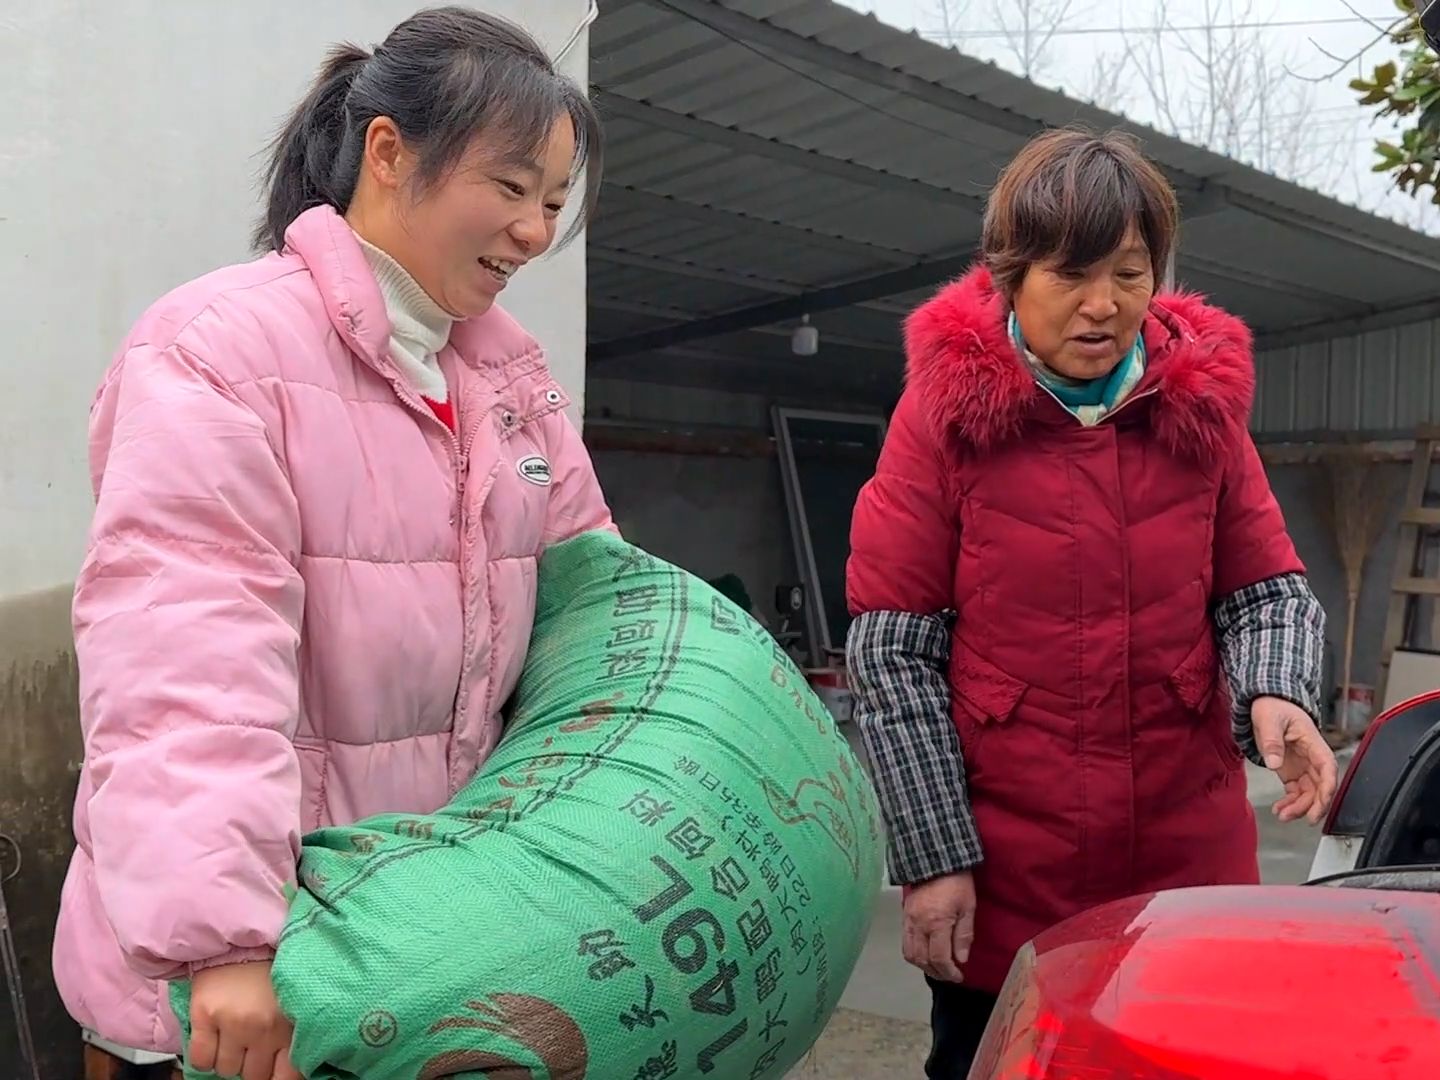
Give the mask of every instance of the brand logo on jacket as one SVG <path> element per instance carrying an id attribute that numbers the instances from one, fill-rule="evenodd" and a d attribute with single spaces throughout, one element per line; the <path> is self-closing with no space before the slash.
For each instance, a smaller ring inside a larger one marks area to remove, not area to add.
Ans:
<path id="1" fill-rule="evenodd" d="M 538 486 L 547 487 L 552 483 L 552 471 L 550 463 L 544 457 L 537 455 L 530 455 L 517 462 L 517 470 L 520 476 L 527 481 Z"/>

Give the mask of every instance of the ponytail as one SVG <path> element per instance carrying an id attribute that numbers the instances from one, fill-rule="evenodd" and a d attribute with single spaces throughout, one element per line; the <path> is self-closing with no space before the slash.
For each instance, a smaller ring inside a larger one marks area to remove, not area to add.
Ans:
<path id="1" fill-rule="evenodd" d="M 272 143 L 264 181 L 267 191 L 266 208 L 252 236 L 256 249 L 281 251 L 286 230 L 305 210 L 328 203 L 343 214 L 348 207 L 357 180 L 363 145 L 349 146 L 345 113 L 350 88 L 371 54 L 354 44 L 343 44 L 333 48 L 305 98 L 296 107 Z"/>
<path id="2" fill-rule="evenodd" d="M 489 151 L 503 157 L 532 156 L 543 146 L 558 120 L 568 117 L 575 129 L 576 147 L 573 175 L 585 174 L 585 200 L 565 240 L 577 235 L 593 211 L 600 184 L 603 134 L 599 117 L 579 86 L 558 72 L 539 44 L 524 30 L 498 17 L 459 5 L 425 9 L 395 27 L 373 54 L 350 43 L 333 49 L 308 93 L 273 142 L 264 181 L 268 190 L 265 209 L 253 236 L 259 250 L 283 250 L 285 232 L 304 211 L 326 204 L 345 214 L 359 180 L 368 126 L 379 116 L 393 120 L 408 147 L 417 152 L 416 195 L 440 180 L 461 158 L 476 138 L 483 138 Z"/>

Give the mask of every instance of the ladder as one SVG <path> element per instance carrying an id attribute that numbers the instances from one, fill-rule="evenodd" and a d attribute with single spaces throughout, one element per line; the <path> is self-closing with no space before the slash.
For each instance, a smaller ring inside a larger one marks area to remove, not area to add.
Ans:
<path id="1" fill-rule="evenodd" d="M 1394 655 L 1404 645 L 1413 599 L 1422 596 L 1440 597 L 1440 577 L 1423 577 L 1422 544 L 1425 528 L 1440 528 L 1440 507 L 1427 507 L 1425 503 L 1435 449 L 1440 443 L 1440 427 L 1422 427 L 1416 430 L 1414 451 L 1398 527 L 1393 583 L 1382 645 L 1375 701 L 1377 713 L 1384 708 L 1386 688 Z"/>

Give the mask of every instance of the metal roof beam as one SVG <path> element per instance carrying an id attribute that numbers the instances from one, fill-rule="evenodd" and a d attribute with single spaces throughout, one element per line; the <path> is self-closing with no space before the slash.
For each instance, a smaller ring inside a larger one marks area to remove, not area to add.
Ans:
<path id="1" fill-rule="evenodd" d="M 656 350 L 836 309 L 930 285 L 962 273 L 969 268 L 976 256 L 972 247 L 959 252 L 943 255 L 907 267 L 761 304 L 749 306 L 675 325 L 595 343 L 588 347 L 587 358 L 592 361 Z"/>
<path id="2" fill-rule="evenodd" d="M 708 281 L 789 296 L 802 295 L 807 291 L 805 286 L 792 282 L 781 281 L 744 272 L 720 270 L 665 257 L 621 250 L 592 243 L 587 246 L 587 257 L 598 261 L 696 280 Z M 907 315 L 910 309 L 905 305 L 876 300 L 864 302 L 854 306 L 894 315 Z"/>
<path id="3" fill-rule="evenodd" d="M 1440 259 L 1400 249 L 1391 243 L 1338 228 L 1308 215 L 1295 212 L 1230 189 L 1226 197 L 1233 206 L 1269 220 L 1341 242 L 1377 255 L 1402 262 L 1412 267 L 1440 274 Z"/>
<path id="4" fill-rule="evenodd" d="M 891 192 L 933 203 L 963 207 L 983 214 L 985 200 L 981 197 L 939 187 L 917 180 L 805 149 L 782 142 L 672 111 L 607 91 L 594 91 L 591 96 L 605 115 L 617 117 L 752 156 L 766 159 L 870 189 Z"/>
<path id="5" fill-rule="evenodd" d="M 730 210 L 697 204 L 647 191 L 618 185 L 609 181 L 602 183 L 602 210 L 606 200 L 622 209 L 647 214 L 657 219 L 681 218 L 735 235 L 750 235 L 774 244 L 791 244 L 831 250 L 843 254 L 895 265 L 906 265 L 918 258 L 915 254 L 783 223 L 771 221 Z M 596 235 L 592 227 L 589 235 Z"/>
<path id="6" fill-rule="evenodd" d="M 878 299 L 934 284 L 966 271 L 976 256 L 973 249 L 966 250 L 847 283 L 807 290 L 802 287 L 755 279 L 754 286 L 786 292 L 786 298 L 753 305 L 593 344 L 588 355 L 593 361 L 660 349 L 850 306 L 873 305 Z M 1352 304 L 1343 319 L 1261 338 L 1256 347 L 1272 348 L 1301 341 L 1309 341 L 1412 321 L 1408 307 L 1404 316 L 1382 315 Z M 1323 291 L 1180 254 L 1180 262 L 1202 272 L 1309 301 L 1334 304 L 1345 300 Z M 650 256 L 638 256 L 601 248 L 596 257 L 701 279 L 744 284 L 744 277 Z M 905 313 L 897 305 L 882 305 L 879 309 L 898 316 Z M 644 313 L 663 317 L 665 312 L 653 309 Z M 790 228 L 758 224 L 759 229 Z M 707 215 L 727 213 L 702 208 Z M 1329 333 L 1330 326 L 1342 328 Z"/>
<path id="7" fill-rule="evenodd" d="M 1291 329 L 1257 333 L 1255 345 L 1257 351 L 1265 351 L 1360 335 L 1371 332 L 1440 319 L 1440 301 L 1428 300 L 1372 311 L 1367 314 L 1309 324 Z"/>
<path id="8" fill-rule="evenodd" d="M 762 359 L 740 355 L 709 356 L 688 350 L 665 350 L 626 362 L 623 374 L 595 376 L 599 378 L 656 385 L 690 387 L 708 391 L 754 395 L 758 386 L 772 399 L 814 400 L 817 393 L 823 398 L 839 394 L 849 395 L 853 401 L 891 402 L 898 393 L 901 362 L 897 351 L 891 364 L 874 357 L 862 365 L 826 365 L 823 389 L 817 390 L 814 362 L 817 358 L 787 357 L 784 361 L 770 356 Z"/>
<path id="9" fill-rule="evenodd" d="M 1197 189 L 1181 189 L 1179 193 L 1182 225 L 1234 208 L 1224 188 L 1203 184 Z"/>
<path id="10" fill-rule="evenodd" d="M 618 298 L 591 295 L 587 302 L 594 308 L 662 320 L 686 320 L 692 318 L 692 313 L 670 307 Z M 822 343 L 865 351 L 875 351 L 894 353 L 899 349 L 899 340 L 888 342 L 872 339 L 857 338 L 826 332 L 822 334 Z M 792 331 L 774 325 L 746 327 L 748 332 L 789 338 Z"/>
<path id="11" fill-rule="evenodd" d="M 1347 315 L 1352 316 L 1367 314 L 1373 310 L 1372 306 L 1327 291 L 1279 279 L 1233 266 L 1191 255 L 1180 255 L 1183 266 L 1214 277 L 1311 302 L 1347 309 Z"/>
<path id="12" fill-rule="evenodd" d="M 748 288 L 784 295 L 798 295 L 805 290 L 800 285 L 757 276 L 746 272 L 717 269 L 666 257 L 618 249 L 591 242 L 587 246 L 587 257 L 598 261 L 692 279 Z"/>

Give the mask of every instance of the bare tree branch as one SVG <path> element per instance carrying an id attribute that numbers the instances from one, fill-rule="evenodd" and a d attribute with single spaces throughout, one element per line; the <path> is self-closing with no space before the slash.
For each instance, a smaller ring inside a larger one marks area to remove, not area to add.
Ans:
<path id="1" fill-rule="evenodd" d="M 1358 49 L 1347 56 L 1341 56 L 1330 51 L 1319 44 L 1313 37 L 1309 39 L 1311 46 L 1327 58 L 1335 62 L 1335 66 L 1313 76 L 1293 73 L 1287 66 L 1287 73 L 1309 82 L 1326 83 L 1340 75 L 1348 68 L 1361 61 L 1367 52 L 1389 39 L 1407 24 L 1409 16 L 1403 15 L 1391 22 L 1388 26 L 1376 24 L 1373 20 L 1360 16 L 1367 24 L 1375 28 L 1378 32 Z M 1347 9 L 1356 11 L 1346 2 Z"/>
<path id="2" fill-rule="evenodd" d="M 1390 32 L 1385 25 L 1365 15 L 1348 0 L 1341 0 L 1342 5 L 1353 15 L 1362 22 L 1365 23 L 1375 30 L 1384 33 Z"/>
<path id="3" fill-rule="evenodd" d="M 1058 5 L 1058 9 L 1045 14 L 1045 18 L 1048 23 L 1049 30 L 1040 35 L 1034 46 L 1034 56 L 1038 58 L 1045 55 L 1057 31 L 1065 24 L 1067 17 L 1071 15 L 1071 10 L 1074 5 L 1074 0 L 1064 0 Z"/>
<path id="4" fill-rule="evenodd" d="M 1078 5 L 1076 0 L 988 0 L 989 19 L 1003 32 L 1004 48 L 1012 54 L 1022 75 L 1034 79 L 1048 67 L 1051 46 L 1056 34 L 1068 21 L 1072 23 L 1085 14 L 1087 9 Z"/>
<path id="5" fill-rule="evenodd" d="M 940 23 L 939 30 L 946 39 L 952 42 L 960 33 L 965 15 L 969 7 L 969 0 L 931 0 Z"/>
<path id="6" fill-rule="evenodd" d="M 1146 36 L 1149 40 L 1137 45 L 1127 37 L 1127 51 L 1135 62 L 1135 68 L 1145 85 L 1149 101 L 1159 114 L 1159 126 L 1178 136 L 1186 126 L 1179 121 L 1175 114 L 1176 96 L 1171 93 L 1168 76 L 1168 65 L 1164 63 L 1162 38 L 1159 27 Z"/>
<path id="7" fill-rule="evenodd" d="M 1127 41 L 1122 51 L 1116 54 L 1099 54 L 1094 59 L 1088 83 L 1082 92 L 1086 98 L 1100 108 L 1113 112 L 1125 112 L 1129 106 L 1130 95 L 1125 80 L 1126 75 L 1134 72 L 1136 66 L 1132 48 Z"/>
<path id="8" fill-rule="evenodd" d="M 1174 136 L 1320 188 L 1339 183 L 1354 153 L 1335 153 L 1339 142 L 1352 140 L 1361 117 L 1335 130 L 1332 138 L 1316 137 L 1335 122 L 1315 120 L 1315 88 L 1311 83 L 1283 75 L 1284 57 L 1275 55 L 1255 14 L 1254 0 L 1205 0 L 1203 20 L 1198 28 L 1178 26 L 1166 12 L 1156 11 L 1157 25 L 1145 34 L 1124 34 L 1124 51 L 1095 65 L 1091 89 L 1111 102 L 1120 94 L 1122 68 L 1127 82 L 1140 82 L 1144 108 L 1157 127 Z"/>

